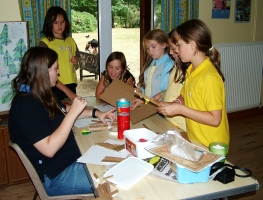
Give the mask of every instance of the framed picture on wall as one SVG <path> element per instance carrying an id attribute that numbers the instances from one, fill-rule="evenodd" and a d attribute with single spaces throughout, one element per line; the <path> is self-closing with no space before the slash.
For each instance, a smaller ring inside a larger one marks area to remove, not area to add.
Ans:
<path id="1" fill-rule="evenodd" d="M 236 0 L 235 5 L 235 22 L 237 23 L 241 23 L 239 22 L 243 23 L 250 22 L 251 10 L 251 0 Z"/>
<path id="2" fill-rule="evenodd" d="M 230 14 L 230 10 L 231 0 L 212 0 L 212 18 L 229 18 Z"/>

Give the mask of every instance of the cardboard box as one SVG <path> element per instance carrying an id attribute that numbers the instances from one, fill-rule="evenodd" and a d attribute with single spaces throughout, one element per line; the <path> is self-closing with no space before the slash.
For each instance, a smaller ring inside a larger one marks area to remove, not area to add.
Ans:
<path id="1" fill-rule="evenodd" d="M 137 129 L 133 129 L 124 131 L 125 147 L 129 152 L 138 158 L 142 159 L 149 158 L 155 156 L 155 155 L 151 153 L 144 149 L 144 147 L 151 145 L 151 140 L 155 139 L 158 135 L 155 133 L 145 128 L 139 128 Z M 147 142 L 140 142 L 140 138 L 141 139 L 147 140 Z"/>
<path id="2" fill-rule="evenodd" d="M 123 82 L 117 79 L 114 79 L 113 81 L 101 96 L 100 99 L 115 107 L 116 107 L 116 103 L 118 99 L 122 98 L 126 98 L 130 100 L 130 102 L 140 97 L 134 95 L 134 88 Z M 142 106 L 138 107 L 130 112 L 130 119 L 133 124 L 135 124 L 157 113 L 156 106 L 153 104 L 149 103 L 147 104 L 143 104 Z"/>
<path id="3" fill-rule="evenodd" d="M 171 162 L 171 167 L 173 171 L 176 176 L 178 183 L 182 183 L 189 184 L 201 182 L 208 182 L 209 180 L 210 173 L 211 167 L 211 165 L 208 166 L 199 172 L 195 172 L 191 171 L 183 166 L 175 163 Z"/>

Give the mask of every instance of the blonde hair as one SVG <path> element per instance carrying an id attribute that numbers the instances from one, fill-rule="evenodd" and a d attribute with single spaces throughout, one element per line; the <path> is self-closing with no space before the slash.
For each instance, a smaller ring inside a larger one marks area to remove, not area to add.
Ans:
<path id="1" fill-rule="evenodd" d="M 142 46 L 144 51 L 145 57 L 145 62 L 143 66 L 143 69 L 139 77 L 139 81 L 137 85 L 139 87 L 145 88 L 144 75 L 145 70 L 149 67 L 153 59 L 152 58 L 147 52 L 146 47 L 146 42 L 149 40 L 153 40 L 162 45 L 165 44 L 166 44 L 165 50 L 164 48 L 165 53 L 168 53 L 169 50 L 168 45 L 168 37 L 166 33 L 162 30 L 158 29 L 156 29 L 148 32 L 143 38 L 142 42 Z"/>

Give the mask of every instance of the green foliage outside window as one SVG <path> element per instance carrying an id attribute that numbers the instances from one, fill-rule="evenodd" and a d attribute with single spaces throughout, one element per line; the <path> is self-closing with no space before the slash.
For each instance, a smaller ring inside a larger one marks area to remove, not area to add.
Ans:
<path id="1" fill-rule="evenodd" d="M 96 30 L 97 28 L 97 17 L 96 19 L 93 15 L 86 12 L 78 12 L 74 10 L 71 11 L 72 21 L 71 20 L 72 32 L 75 33 L 81 33 L 92 32 Z"/>
<path id="2" fill-rule="evenodd" d="M 71 24 L 73 33 L 83 32 L 87 32 L 96 30 L 97 26 L 97 0 L 71 0 L 72 16 L 72 20 Z M 112 0 L 112 27 L 117 27 L 138 28 L 140 25 L 140 0 Z"/>
<path id="3" fill-rule="evenodd" d="M 155 29 L 160 29 L 161 27 L 161 0 L 155 0 L 155 24 L 154 22 L 155 26 Z"/>

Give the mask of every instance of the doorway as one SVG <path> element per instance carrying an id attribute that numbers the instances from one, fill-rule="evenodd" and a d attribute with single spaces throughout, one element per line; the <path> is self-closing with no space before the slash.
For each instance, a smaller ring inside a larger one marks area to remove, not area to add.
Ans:
<path id="1" fill-rule="evenodd" d="M 140 70 L 140 0 L 125 0 L 121 1 L 117 0 L 112 0 L 112 8 L 111 6 L 112 17 L 110 21 L 107 17 L 107 23 L 111 23 L 112 47 L 112 51 L 119 51 L 123 52 L 126 58 L 128 66 L 131 72 L 138 81 Z M 98 21 L 99 17 L 105 19 L 103 12 L 99 14 L 98 11 L 98 0 L 71 0 L 72 14 L 72 29 L 73 31 L 72 36 L 76 42 L 80 51 L 85 51 L 86 46 L 88 42 L 94 39 L 99 41 L 99 35 L 98 31 L 99 27 Z M 86 87 L 89 90 L 95 90 L 95 86 L 99 80 L 94 80 L 94 78 L 89 78 L 81 80 L 77 89 L 78 94 L 78 88 L 81 90 L 81 95 L 94 95 L 94 91 L 88 92 L 82 92 Z M 101 63 L 101 69 L 105 69 L 105 60 L 104 63 Z M 92 27 L 93 24 L 94 18 L 96 22 L 96 28 Z M 83 72 L 87 75 L 90 74 L 87 72 Z M 88 23 L 90 27 L 85 27 Z M 98 51 L 103 51 L 103 49 Z M 78 77 L 79 79 L 79 72 Z"/>

